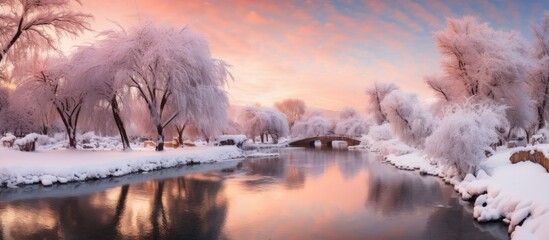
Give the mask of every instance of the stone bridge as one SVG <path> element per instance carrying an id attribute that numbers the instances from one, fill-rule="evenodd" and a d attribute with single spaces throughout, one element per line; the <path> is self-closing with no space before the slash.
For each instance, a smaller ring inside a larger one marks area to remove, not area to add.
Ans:
<path id="1" fill-rule="evenodd" d="M 289 142 L 289 146 L 294 147 L 314 147 L 315 145 L 315 141 L 319 140 L 321 142 L 322 146 L 325 146 L 332 147 L 332 142 L 335 141 L 346 141 L 348 145 L 348 146 L 352 146 L 359 145 L 361 141 L 357 139 L 339 135 L 327 135 L 325 136 L 321 136 L 311 137 L 294 140 Z"/>

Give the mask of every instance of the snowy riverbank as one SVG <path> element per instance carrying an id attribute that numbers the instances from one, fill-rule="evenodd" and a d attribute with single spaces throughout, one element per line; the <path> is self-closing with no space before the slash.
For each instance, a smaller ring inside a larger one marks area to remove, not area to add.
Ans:
<path id="1" fill-rule="evenodd" d="M 136 172 L 145 172 L 187 164 L 192 162 L 209 163 L 247 157 L 243 151 L 233 146 L 225 146 L 221 147 L 203 147 L 176 149 L 169 149 L 162 152 L 156 152 L 150 149 L 142 149 L 124 152 L 120 151 L 92 151 L 70 150 L 57 150 L 30 152 L 22 152 L 14 149 L 0 148 L 0 185 L 12 187 L 19 185 L 38 183 L 45 185 L 50 185 L 57 182 L 62 183 L 120 176 Z"/>
<path id="2" fill-rule="evenodd" d="M 400 169 L 407 170 L 418 170 L 423 174 L 428 174 L 442 177 L 447 183 L 452 184 L 464 200 L 474 200 L 474 216 L 477 221 L 481 222 L 501 220 L 509 224 L 509 231 L 512 239 L 545 239 L 549 234 L 549 189 L 547 185 L 549 181 L 549 173 L 540 165 L 529 161 L 512 164 L 509 157 L 516 151 L 534 149 L 544 152 L 549 152 L 549 144 L 543 144 L 534 147 L 506 149 L 500 150 L 480 164 L 475 175 L 469 174 L 463 179 L 457 177 L 449 178 L 445 170 L 428 160 L 417 150 L 401 155 L 389 154 L 385 155 L 385 160 Z"/>

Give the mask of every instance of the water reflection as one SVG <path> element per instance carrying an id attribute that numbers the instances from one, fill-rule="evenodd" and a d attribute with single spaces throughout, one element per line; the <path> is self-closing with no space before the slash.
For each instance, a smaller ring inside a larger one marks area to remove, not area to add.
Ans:
<path id="1" fill-rule="evenodd" d="M 244 160 L 241 165 L 232 164 L 229 170 L 213 169 L 201 173 L 170 169 L 153 173 L 156 179 L 135 175 L 117 179 L 115 185 L 109 180 L 55 188 L 30 188 L 0 192 L 0 235 L 0 239 L 251 239 L 314 239 L 318 238 L 337 239 L 480 239 L 507 238 L 504 226 L 498 224 L 482 225 L 473 222 L 470 209 L 460 205 L 453 190 L 434 177 L 422 177 L 413 172 L 399 171 L 374 159 L 372 155 L 362 152 L 297 149 L 283 151 L 280 158 Z M 79 190 L 69 195 L 65 188 Z M 86 186 L 93 190 L 86 191 Z"/>

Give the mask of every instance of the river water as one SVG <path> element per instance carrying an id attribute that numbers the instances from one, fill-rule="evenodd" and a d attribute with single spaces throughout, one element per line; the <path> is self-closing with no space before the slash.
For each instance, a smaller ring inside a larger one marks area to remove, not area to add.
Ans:
<path id="1" fill-rule="evenodd" d="M 44 187 L 37 185 L 27 186 L 16 189 L 0 189 L 0 239 L 508 239 L 505 225 L 497 223 L 479 224 L 473 220 L 470 203 L 461 201 L 451 186 L 445 184 L 438 178 L 430 176 L 421 176 L 416 172 L 397 170 L 392 166 L 379 162 L 376 156 L 367 152 L 308 149 L 284 149 L 279 158 L 251 159 L 214 164 L 174 168 L 142 174 L 133 174 L 117 178 Z"/>

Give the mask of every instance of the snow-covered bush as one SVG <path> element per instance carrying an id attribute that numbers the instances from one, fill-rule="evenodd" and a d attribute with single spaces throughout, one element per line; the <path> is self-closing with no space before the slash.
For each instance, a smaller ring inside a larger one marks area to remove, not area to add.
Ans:
<path id="1" fill-rule="evenodd" d="M 5 147 L 12 147 L 16 138 L 12 133 L 6 133 L 4 137 L 0 138 L 0 143 Z"/>
<path id="2" fill-rule="evenodd" d="M 438 161 L 443 167 L 456 169 L 459 174 L 463 176 L 470 172 L 475 172 L 477 165 L 486 158 L 486 151 L 489 150 L 490 145 L 498 142 L 501 138 L 501 134 L 507 131 L 509 125 L 505 117 L 505 111 L 506 107 L 498 105 L 488 104 L 484 103 L 482 104 L 466 102 L 464 105 L 455 105 L 449 108 L 445 115 L 440 121 L 438 126 L 431 135 L 425 141 L 425 152 L 427 156 Z"/>
<path id="3" fill-rule="evenodd" d="M 25 137 L 15 140 L 14 144 L 22 151 L 34 151 L 35 149 L 35 144 L 39 136 L 39 134 L 35 133 L 29 133 L 31 134 L 27 134 Z"/>
<path id="4" fill-rule="evenodd" d="M 416 94 L 410 94 L 395 90 L 388 94 L 381 103 L 381 107 L 386 116 L 389 123 L 394 133 L 405 143 L 412 147 L 423 148 L 425 139 L 432 133 L 435 124 L 431 113 L 425 110 L 421 103 L 417 99 Z"/>

